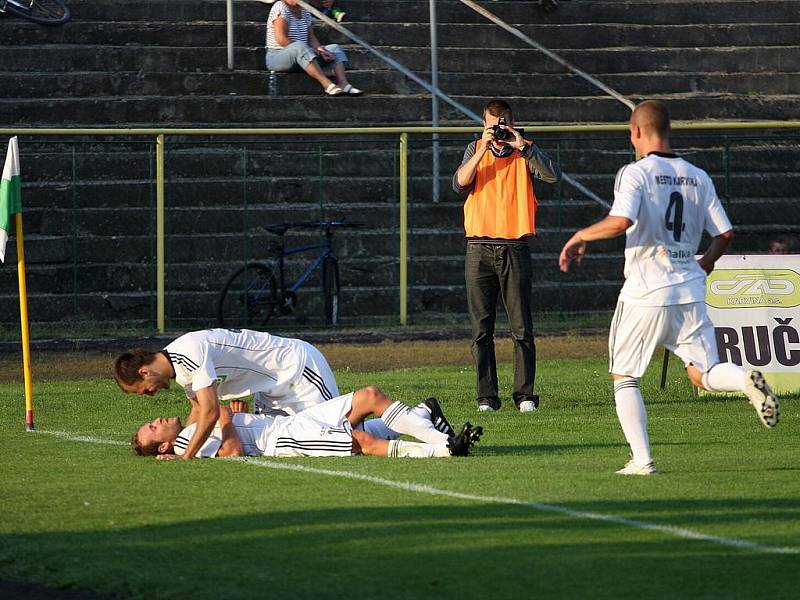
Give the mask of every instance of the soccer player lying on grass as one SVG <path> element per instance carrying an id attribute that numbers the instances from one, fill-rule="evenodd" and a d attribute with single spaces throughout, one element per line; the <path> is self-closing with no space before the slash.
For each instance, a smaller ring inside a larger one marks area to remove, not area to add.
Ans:
<path id="1" fill-rule="evenodd" d="M 301 340 L 274 336 L 267 333 L 243 329 L 211 329 L 187 333 L 167 345 L 162 351 L 154 352 L 142 349 L 128 351 L 117 358 L 114 367 L 115 381 L 125 393 L 153 396 L 160 390 L 169 388 L 172 379 L 182 386 L 191 404 L 191 410 L 188 422 L 195 423 L 197 432 L 184 456 L 190 459 L 204 443 L 219 417 L 219 400 L 228 400 L 253 395 L 255 412 L 275 412 L 292 415 L 338 396 L 339 392 L 333 373 L 324 356 L 313 345 Z M 449 435 L 453 434 L 452 428 L 443 425 L 440 408 L 435 401 L 424 401 L 413 410 L 427 416 L 437 429 Z M 371 419 L 365 429 L 375 437 L 389 439 L 399 437 L 398 433 L 385 428 L 381 420 Z"/>
<path id="2" fill-rule="evenodd" d="M 656 472 L 647 431 L 647 417 L 639 384 L 656 346 L 663 346 L 683 359 L 688 377 L 695 386 L 714 392 L 741 392 L 746 395 L 764 426 L 772 428 L 779 422 L 779 403 L 760 371 L 746 371 L 734 363 L 720 363 L 713 323 L 707 317 L 705 301 L 706 275 L 712 273 L 716 261 L 726 250 L 733 236 L 732 226 L 706 172 L 675 154 L 670 145 L 670 120 L 666 106 L 661 101 L 645 101 L 636 107 L 630 119 L 630 139 L 641 159 L 620 169 L 614 185 L 614 202 L 609 215 L 599 222 L 577 232 L 566 242 L 559 256 L 560 269 L 566 273 L 572 263 L 580 264 L 589 241 L 610 239 L 626 233 L 624 284 L 620 293 L 609 336 L 609 370 L 612 375 L 617 416 L 632 451 L 632 459 L 616 473 L 623 475 L 648 475 Z M 704 255 L 695 260 L 704 230 L 712 237 Z"/>
<path id="3" fill-rule="evenodd" d="M 376 387 L 367 387 L 312 407 L 295 415 L 232 413 L 229 407 L 221 407 L 219 420 L 195 456 L 203 457 L 258 456 L 284 457 L 303 456 L 349 456 L 353 454 L 399 457 L 440 457 L 468 455 L 472 445 L 480 439 L 483 429 L 466 422 L 458 434 L 449 436 L 435 429 L 429 420 L 415 413 L 402 402 L 392 401 Z M 196 430 L 196 422 L 183 427 L 178 417 L 156 419 L 141 426 L 132 436 L 132 449 L 138 455 L 154 455 L 160 459 L 173 459 L 183 456 Z M 358 428 L 370 414 L 378 417 L 393 429 L 421 440 L 426 443 L 379 439 Z"/>

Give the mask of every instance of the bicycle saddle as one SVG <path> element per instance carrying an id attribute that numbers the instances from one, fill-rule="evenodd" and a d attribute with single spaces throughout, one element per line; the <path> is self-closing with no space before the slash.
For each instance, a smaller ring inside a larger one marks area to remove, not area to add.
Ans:
<path id="1" fill-rule="evenodd" d="M 281 223 L 279 224 L 270 224 L 264 225 L 264 229 L 276 235 L 283 236 L 288 230 L 292 225 L 288 223 Z"/>

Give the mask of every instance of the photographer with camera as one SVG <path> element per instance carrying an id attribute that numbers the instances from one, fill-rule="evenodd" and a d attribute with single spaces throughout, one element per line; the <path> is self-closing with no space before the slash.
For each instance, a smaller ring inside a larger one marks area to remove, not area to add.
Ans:
<path id="1" fill-rule="evenodd" d="M 537 202 L 533 184 L 533 177 L 549 183 L 556 183 L 562 175 L 558 166 L 532 142 L 523 138 L 524 131 L 515 129 L 511 108 L 505 100 L 494 99 L 483 110 L 483 133 L 481 138 L 469 144 L 453 180 L 453 188 L 460 196 L 466 196 L 464 210 L 467 245 L 465 272 L 467 297 L 472 331 L 472 353 L 477 373 L 477 398 L 479 411 L 494 411 L 500 408 L 494 344 L 494 333 L 498 295 L 501 295 L 509 320 L 514 348 L 514 377 L 512 397 L 520 412 L 533 412 L 539 407 L 539 397 L 534 392 L 536 358 L 531 308 L 531 289 L 532 267 L 528 241 L 535 233 L 535 214 Z"/>

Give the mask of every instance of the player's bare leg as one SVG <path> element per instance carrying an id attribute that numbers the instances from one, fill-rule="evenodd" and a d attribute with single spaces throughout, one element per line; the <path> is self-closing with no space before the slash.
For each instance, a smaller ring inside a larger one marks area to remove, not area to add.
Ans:
<path id="1" fill-rule="evenodd" d="M 705 373 L 690 364 L 686 369 L 687 375 L 694 385 L 712 392 L 740 392 L 746 395 L 749 402 L 755 410 L 761 422 L 767 427 L 772 428 L 778 424 L 780 417 L 779 399 L 773 393 L 760 371 L 747 371 L 732 363 L 718 363 Z"/>
<path id="2" fill-rule="evenodd" d="M 384 457 L 388 456 L 389 441 L 377 438 L 361 430 L 352 430 L 353 444 L 353 454 L 359 454 Z"/>
<path id="3" fill-rule="evenodd" d="M 374 386 L 369 386 L 356 391 L 353 395 L 351 410 L 347 417 L 350 423 L 355 427 L 361 423 L 367 416 L 374 415 L 381 418 L 388 428 L 394 431 L 414 437 L 424 442 L 436 445 L 446 444 L 450 436 L 437 430 L 429 419 L 422 416 L 400 401 L 393 401 L 378 388 Z"/>

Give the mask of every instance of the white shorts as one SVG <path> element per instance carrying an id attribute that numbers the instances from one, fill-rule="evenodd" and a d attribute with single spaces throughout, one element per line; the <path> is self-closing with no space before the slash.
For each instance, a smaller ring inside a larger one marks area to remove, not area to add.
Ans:
<path id="1" fill-rule="evenodd" d="M 269 396 L 261 392 L 254 394 L 254 412 L 269 414 L 280 411 L 293 415 L 339 396 L 339 389 L 332 371 L 326 360 L 319 350 L 310 344 L 303 342 L 306 347 L 307 358 L 302 374 L 286 393 L 279 396 Z"/>
<path id="2" fill-rule="evenodd" d="M 268 438 L 264 455 L 278 457 L 315 456 L 352 456 L 352 427 L 347 418 L 352 406 L 353 392 L 312 407 L 293 416 L 282 418 Z"/>
<path id="3" fill-rule="evenodd" d="M 686 366 L 692 365 L 704 374 L 719 361 L 714 328 L 707 316 L 705 302 L 655 307 L 632 305 L 619 299 L 612 322 L 609 337 L 609 373 L 639 378 L 644 374 L 657 346 L 663 346 L 682 359 Z"/>

